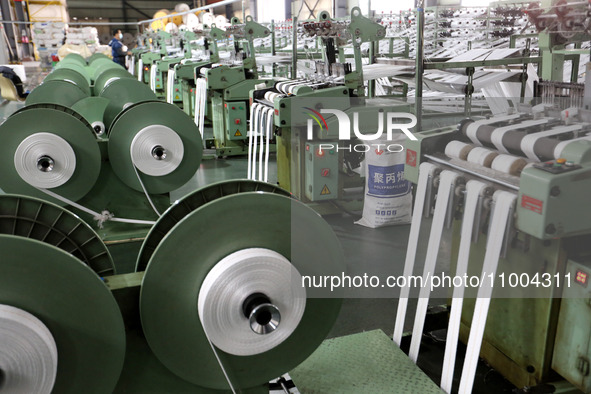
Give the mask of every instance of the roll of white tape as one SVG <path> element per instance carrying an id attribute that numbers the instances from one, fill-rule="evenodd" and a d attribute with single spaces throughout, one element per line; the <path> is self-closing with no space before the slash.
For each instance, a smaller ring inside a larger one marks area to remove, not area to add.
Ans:
<path id="1" fill-rule="evenodd" d="M 466 160 L 470 151 L 475 147 L 471 145 L 464 143 L 460 141 L 452 141 L 446 145 L 445 150 L 446 155 L 453 158 L 457 158 L 461 160 Z"/>
<path id="2" fill-rule="evenodd" d="M 282 97 L 283 96 L 279 93 L 277 93 L 269 91 L 265 93 L 264 98 L 269 101 L 272 102 L 273 102 L 275 98 L 280 97 Z"/>
<path id="3" fill-rule="evenodd" d="M 509 155 L 501 154 L 494 158 L 491 165 L 492 169 L 511 175 L 518 176 L 526 165 L 527 161 L 520 157 Z"/>
<path id="4" fill-rule="evenodd" d="M 201 23 L 205 24 L 203 25 L 211 26 L 213 22 L 214 24 L 215 22 L 215 15 L 210 12 L 206 12 L 198 16 L 201 18 Z"/>
<path id="5" fill-rule="evenodd" d="M 42 132 L 31 135 L 23 140 L 16 149 L 14 156 L 14 163 L 16 171 L 23 180 L 32 186 L 47 189 L 55 188 L 64 184 L 72 177 L 76 167 L 76 156 L 74 151 L 67 141 L 61 137 L 51 133 Z"/>
<path id="6" fill-rule="evenodd" d="M 164 176 L 174 171 L 180 164 L 183 158 L 184 152 L 184 147 L 181 139 L 175 131 L 164 125 L 150 125 L 140 130 L 134 137 L 130 146 L 130 152 L 132 161 L 138 170 L 147 175 L 154 176 Z"/>
<path id="7" fill-rule="evenodd" d="M 470 151 L 467 157 L 467 161 L 476 164 L 489 168 L 490 168 L 495 157 L 498 156 L 498 153 L 486 148 L 480 147 L 476 147 Z"/>
<path id="8" fill-rule="evenodd" d="M 198 313 L 207 336 L 214 345 L 223 351 L 234 355 L 245 356 L 263 353 L 276 347 L 288 338 L 297 327 L 303 315 L 306 304 L 306 290 L 301 285 L 301 276 L 295 267 L 284 257 L 275 251 L 259 248 L 251 248 L 237 251 L 225 257 L 211 269 L 202 284 L 198 298 Z M 280 321 L 274 330 L 266 334 L 255 333 L 243 311 L 245 301 L 254 294 L 264 294 L 280 314 Z"/>
<path id="9" fill-rule="evenodd" d="M 529 159 L 533 160 L 540 161 L 540 159 L 535 153 L 535 146 L 538 140 L 541 138 L 549 137 L 568 133 L 575 132 L 582 129 L 582 125 L 574 125 L 570 126 L 559 126 L 552 129 L 526 135 L 521 141 L 520 146 L 521 149 Z"/>
<path id="10" fill-rule="evenodd" d="M 57 346 L 49 329 L 35 316 L 23 310 L 12 306 L 0 304 L 0 368 L 3 376 L 0 382 L 0 392 L 10 394 L 27 394 L 31 393 L 46 394 L 51 393 L 56 378 L 58 357 Z"/>

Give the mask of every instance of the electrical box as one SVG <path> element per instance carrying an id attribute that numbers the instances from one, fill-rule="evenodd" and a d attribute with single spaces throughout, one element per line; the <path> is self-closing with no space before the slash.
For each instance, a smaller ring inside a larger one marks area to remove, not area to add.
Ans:
<path id="1" fill-rule="evenodd" d="M 227 139 L 230 140 L 244 140 L 247 136 L 248 129 L 247 120 L 247 109 L 248 107 L 245 102 L 240 101 L 238 102 L 224 102 L 224 109 L 226 129 Z"/>
<path id="2" fill-rule="evenodd" d="M 590 345 L 591 331 L 591 262 L 581 263 L 569 260 L 566 269 L 567 275 L 562 297 L 552 363 L 552 368 L 574 385 L 586 393 L 591 392 L 591 375 L 590 371 L 591 349 Z"/>
<path id="3" fill-rule="evenodd" d="M 322 143 L 306 143 L 305 148 L 305 194 L 308 199 L 312 201 L 336 200 L 338 196 L 338 179 L 339 169 L 338 152 L 333 148 L 326 148 L 332 144 Z M 336 142 L 331 146 L 337 146 Z"/>

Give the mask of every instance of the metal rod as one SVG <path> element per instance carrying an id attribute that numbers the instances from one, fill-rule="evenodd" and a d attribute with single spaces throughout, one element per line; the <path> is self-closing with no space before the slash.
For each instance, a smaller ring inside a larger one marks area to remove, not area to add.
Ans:
<path id="1" fill-rule="evenodd" d="M 298 17 L 293 15 L 292 24 L 293 35 L 292 40 L 292 62 L 291 79 L 296 79 L 297 77 L 297 23 Z"/>

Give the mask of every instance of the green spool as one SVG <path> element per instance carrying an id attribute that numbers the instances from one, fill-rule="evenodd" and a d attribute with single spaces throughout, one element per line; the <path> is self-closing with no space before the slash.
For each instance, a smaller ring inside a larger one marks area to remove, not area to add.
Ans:
<path id="1" fill-rule="evenodd" d="M 227 389 L 228 385 L 202 328 L 197 306 L 200 288 L 207 274 L 221 259 L 236 251 L 251 248 L 267 248 L 284 256 L 295 266 L 301 275 L 333 275 L 344 270 L 343 256 L 338 240 L 330 227 L 320 216 L 300 202 L 277 194 L 250 192 L 221 197 L 198 208 L 184 218 L 164 237 L 152 256 L 143 279 L 140 298 L 140 311 L 143 330 L 150 347 L 159 360 L 171 371 L 180 377 L 197 385 L 217 389 Z M 292 369 L 308 357 L 325 338 L 337 318 L 342 300 L 337 298 L 323 299 L 307 297 L 303 316 L 294 332 L 284 341 L 272 349 L 256 355 L 242 356 L 231 355 L 218 349 L 217 352 L 236 389 L 252 387 L 266 382 Z"/>
<path id="2" fill-rule="evenodd" d="M 31 92 L 27 97 L 25 103 L 27 107 L 34 104 L 55 104 L 67 107 L 71 107 L 74 103 L 87 97 L 89 97 L 89 94 L 85 93 L 83 89 L 79 87 L 72 82 L 63 80 L 48 80 L 50 81 L 45 81 Z"/>
<path id="3" fill-rule="evenodd" d="M 101 157 L 99 148 L 96 138 L 90 126 L 81 116 L 70 109 L 61 106 L 48 104 L 40 104 L 23 108 L 11 115 L 0 127 L 0 145 L 10 153 L 0 158 L 0 165 L 3 169 L 2 177 L 0 177 L 0 188 L 7 193 L 21 194 L 40 198 L 64 206 L 64 202 L 53 198 L 24 181 L 18 173 L 15 164 L 15 154 L 19 145 L 29 136 L 39 133 L 47 133 L 54 134 L 64 139 L 74 151 L 76 159 L 76 164 L 74 172 L 68 181 L 62 185 L 51 189 L 55 193 L 70 200 L 76 201 L 86 195 L 95 184 L 101 168 Z"/>
<path id="4" fill-rule="evenodd" d="M 73 62 L 64 63 L 60 65 L 61 62 L 57 64 L 55 68 L 54 67 L 54 71 L 59 70 L 65 69 L 77 71 L 79 73 L 86 79 L 88 85 L 92 84 L 91 83 L 91 78 L 92 74 L 90 71 L 89 67 L 81 65 L 77 62 L 71 61 Z"/>
<path id="5" fill-rule="evenodd" d="M 0 234 L 14 235 L 38 240 L 47 244 L 55 246 L 74 256 L 87 265 L 99 276 L 106 276 L 115 274 L 115 267 L 109 251 L 101 239 L 92 228 L 81 219 L 69 211 L 59 206 L 40 199 L 25 196 L 5 194 L 0 196 Z"/>
<path id="6" fill-rule="evenodd" d="M 87 61 L 89 65 L 92 65 L 93 62 L 100 59 L 104 59 L 111 60 L 108 56 L 102 53 L 98 52 L 90 56 Z"/>
<path id="7" fill-rule="evenodd" d="M 92 392 L 97 393 L 111 393 L 115 387 L 123 366 L 125 352 L 125 330 L 121 313 L 113 296 L 101 280 L 93 271 L 67 252 L 36 240 L 1 234 L 0 239 L 0 250 L 4 251 L 0 264 L 0 303 L 25 310 L 41 320 L 51 333 L 57 346 L 58 358 L 56 379 L 52 392 L 56 394 Z"/>
<path id="8" fill-rule="evenodd" d="M 75 62 L 82 65 L 87 65 L 87 63 L 86 59 L 79 54 L 75 53 L 70 53 L 63 59 L 59 62 Z"/>
<path id="9" fill-rule="evenodd" d="M 48 74 L 44 81 L 47 82 L 53 80 L 64 81 L 71 82 L 81 89 L 86 94 L 90 96 L 90 86 L 87 78 L 82 74 L 80 72 L 73 69 L 65 68 L 60 68 L 62 69 L 57 69 Z"/>
<path id="10" fill-rule="evenodd" d="M 157 100 L 157 98 L 153 91 L 146 85 L 134 79 L 125 78 L 114 81 L 107 86 L 100 92 L 100 96 L 109 100 L 109 104 L 105 112 L 104 124 L 110 130 L 113 121 L 122 110 L 132 104 L 146 101 Z"/>
<path id="11" fill-rule="evenodd" d="M 127 79 L 125 78 L 133 79 L 135 78 L 127 71 L 120 67 L 116 68 L 110 68 L 106 69 L 95 79 L 94 90 L 96 96 L 99 96 L 103 89 L 109 84 L 118 79 Z"/>
<path id="12" fill-rule="evenodd" d="M 197 190 L 185 196 L 180 200 L 177 201 L 164 212 L 155 225 L 151 228 L 142 245 L 136 265 L 136 271 L 143 271 L 145 270 L 152 255 L 166 234 L 180 221 L 194 210 L 209 202 L 225 196 L 230 195 L 248 192 L 258 192 L 275 193 L 286 196 L 291 195 L 287 191 L 269 183 L 251 180 L 230 180 L 212 184 Z"/>
<path id="13" fill-rule="evenodd" d="M 101 73 L 111 69 L 120 69 L 126 71 L 122 66 L 108 59 L 99 59 L 93 63 L 89 68 L 92 79 L 94 82 L 99 77 Z"/>
<path id="14" fill-rule="evenodd" d="M 184 152 L 180 165 L 173 171 L 166 175 L 158 176 L 150 176 L 138 170 L 143 184 L 147 191 L 152 194 L 160 194 L 169 192 L 178 188 L 188 182 L 198 169 L 202 158 L 203 146 L 200 134 L 193 120 L 185 114 L 176 106 L 160 101 L 150 101 L 132 105 L 125 109 L 115 120 L 109 129 L 109 140 L 108 147 L 110 162 L 115 173 L 126 185 L 138 191 L 143 191 L 134 167 L 130 151 L 134 139 L 139 132 L 147 127 L 162 126 L 172 129 L 181 139 Z M 125 81 L 130 81 L 141 84 L 134 80 L 119 80 L 106 87 L 105 91 L 115 84 Z"/>
<path id="15" fill-rule="evenodd" d="M 109 103 L 107 99 L 100 97 L 88 97 L 77 102 L 72 106 L 72 110 L 76 112 L 84 118 L 89 123 L 96 135 L 105 135 L 106 129 L 103 121 L 105 111 Z"/>

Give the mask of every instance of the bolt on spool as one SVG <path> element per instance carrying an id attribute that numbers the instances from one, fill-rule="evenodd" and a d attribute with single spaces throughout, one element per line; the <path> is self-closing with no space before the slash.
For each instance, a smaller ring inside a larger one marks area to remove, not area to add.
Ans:
<path id="1" fill-rule="evenodd" d="M 279 310 L 276 306 L 272 304 L 270 299 L 265 295 L 261 293 L 254 293 L 247 297 L 244 302 L 242 307 L 244 316 L 249 319 L 250 329 L 257 334 L 264 335 L 271 333 L 277 329 L 281 320 L 281 315 Z"/>
<path id="2" fill-rule="evenodd" d="M 37 161 L 37 168 L 42 172 L 50 172 L 53 170 L 55 163 L 53 159 L 49 156 L 44 155 L 44 156 L 39 157 Z"/>
<path id="3" fill-rule="evenodd" d="M 167 154 L 167 152 L 165 148 L 164 148 L 160 145 L 155 145 L 157 146 L 153 147 L 151 153 L 155 160 L 163 160 L 166 158 Z"/>

